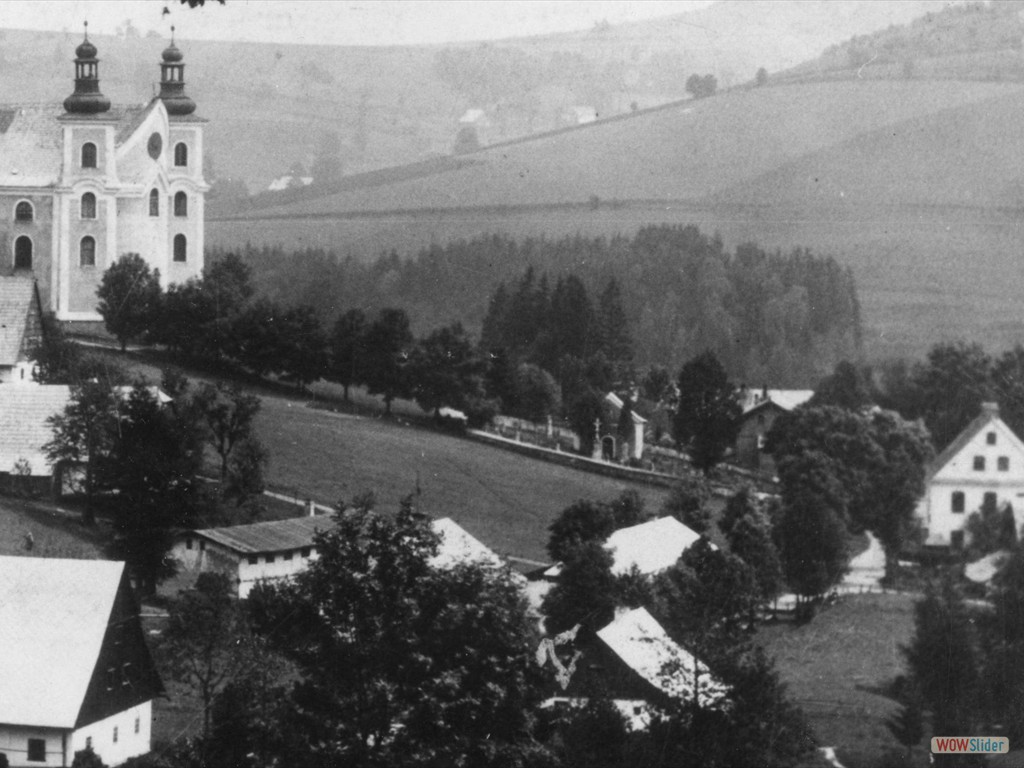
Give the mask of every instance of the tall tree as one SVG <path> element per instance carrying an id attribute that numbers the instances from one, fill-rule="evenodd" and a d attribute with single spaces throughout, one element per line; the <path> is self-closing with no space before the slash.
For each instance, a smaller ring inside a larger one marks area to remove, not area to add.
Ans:
<path id="1" fill-rule="evenodd" d="M 386 414 L 390 414 L 392 401 L 409 393 L 408 377 L 406 373 L 407 358 L 413 343 L 408 317 L 403 309 L 383 309 L 366 331 L 366 356 L 365 379 L 369 393 L 383 396 Z"/>
<path id="2" fill-rule="evenodd" d="M 365 338 L 367 323 L 365 314 L 359 309 L 352 309 L 342 314 L 335 323 L 330 340 L 331 351 L 329 377 L 344 387 L 344 400 L 348 403 L 350 387 L 363 383 L 363 374 L 364 358 L 366 353 Z"/>
<path id="3" fill-rule="evenodd" d="M 822 380 L 818 385 L 808 405 L 812 407 L 830 405 L 853 411 L 859 411 L 872 403 L 873 399 L 869 384 L 862 370 L 849 361 L 842 361 L 836 365 L 832 374 Z"/>
<path id="4" fill-rule="evenodd" d="M 678 378 L 679 398 L 673 425 L 677 444 L 688 448 L 694 465 L 705 473 L 709 472 L 723 457 L 727 449 L 735 442 L 742 410 L 737 398 L 736 389 L 713 352 L 707 351 L 686 363 L 681 370 Z"/>
<path id="5" fill-rule="evenodd" d="M 295 381 L 297 388 L 301 390 L 324 375 L 327 370 L 327 338 L 322 328 L 319 317 L 314 308 L 308 305 L 300 305 L 286 309 L 280 319 L 280 329 L 277 336 L 278 346 L 279 369 L 284 377 Z"/>
<path id="6" fill-rule="evenodd" d="M 257 396 L 244 392 L 239 385 L 220 382 L 215 384 L 206 382 L 200 385 L 192 400 L 204 422 L 206 442 L 214 449 L 220 460 L 219 478 L 222 485 L 226 481 L 233 450 L 243 441 L 253 438 L 253 425 L 261 406 L 261 401 Z"/>
<path id="7" fill-rule="evenodd" d="M 627 318 L 623 304 L 621 289 L 616 278 L 610 278 L 599 297 L 596 312 L 597 333 L 601 350 L 610 361 L 617 364 L 629 363 L 633 355 L 633 346 Z"/>
<path id="8" fill-rule="evenodd" d="M 705 477 L 700 475 L 683 475 L 672 487 L 662 506 L 663 512 L 674 517 L 685 525 L 700 534 L 706 533 L 710 525 L 711 511 L 708 505 L 711 498 L 711 488 Z"/>
<path id="9" fill-rule="evenodd" d="M 123 353 L 129 340 L 140 337 L 153 328 L 158 316 L 161 298 L 159 271 L 151 269 L 145 260 L 138 253 L 127 253 L 112 264 L 103 275 L 97 294 L 99 301 L 97 310 L 104 320 L 107 330 L 118 339 Z"/>
<path id="10" fill-rule="evenodd" d="M 563 510 L 548 528 L 550 535 L 547 547 L 548 554 L 556 561 L 564 560 L 581 545 L 592 542 L 603 543 L 618 527 L 615 513 L 611 507 L 602 503 L 584 500 L 579 500 Z"/>
<path id="11" fill-rule="evenodd" d="M 613 620 L 616 603 L 616 580 L 612 573 L 613 557 L 600 541 L 592 540 L 579 544 L 566 553 L 557 582 L 544 597 L 542 611 L 545 617 L 545 628 L 549 634 L 561 633 L 580 623 L 586 636 L 591 636 Z"/>
<path id="12" fill-rule="evenodd" d="M 418 342 L 411 353 L 408 368 L 408 377 L 411 391 L 418 404 L 427 412 L 436 412 L 445 405 L 458 409 L 467 409 L 470 404 L 481 399 L 484 395 L 483 382 L 484 364 L 460 322 L 436 330 Z"/>

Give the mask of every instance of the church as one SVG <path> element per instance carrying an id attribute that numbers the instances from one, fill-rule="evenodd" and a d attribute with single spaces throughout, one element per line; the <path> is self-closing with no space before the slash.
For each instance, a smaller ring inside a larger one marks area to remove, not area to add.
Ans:
<path id="1" fill-rule="evenodd" d="M 183 55 L 172 40 L 162 55 L 159 95 L 143 105 L 115 106 L 101 93 L 98 50 L 88 38 L 87 27 L 84 41 L 76 48 L 74 91 L 60 104 L 0 104 L 0 275 L 34 276 L 44 312 L 53 312 L 60 321 L 82 328 L 99 321 L 96 292 L 105 270 L 125 253 L 139 253 L 159 274 L 163 287 L 200 275 L 203 267 L 204 195 L 209 188 L 203 177 L 203 119 L 195 115 L 196 103 L 185 94 Z"/>

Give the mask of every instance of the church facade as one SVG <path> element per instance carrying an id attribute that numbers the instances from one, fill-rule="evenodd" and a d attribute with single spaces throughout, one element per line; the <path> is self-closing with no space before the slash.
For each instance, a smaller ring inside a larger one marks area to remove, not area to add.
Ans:
<path id="1" fill-rule="evenodd" d="M 28 275 L 36 279 L 44 312 L 54 312 L 59 320 L 74 324 L 100 321 L 96 293 L 104 271 L 124 253 L 138 253 L 159 273 L 163 287 L 199 275 L 203 269 L 204 199 L 208 186 L 203 177 L 203 119 L 194 115 L 196 105 L 185 93 L 183 53 L 173 43 L 162 53 L 160 93 L 146 104 L 116 107 L 101 93 L 97 49 L 86 37 L 76 50 L 74 92 L 59 105 L 0 104 L 0 275 Z"/>

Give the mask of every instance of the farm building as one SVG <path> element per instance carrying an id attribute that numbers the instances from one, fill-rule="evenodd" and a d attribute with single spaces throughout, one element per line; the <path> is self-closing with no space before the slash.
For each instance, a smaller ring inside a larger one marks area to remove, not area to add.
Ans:
<path id="1" fill-rule="evenodd" d="M 0 754 L 6 755 L 11 766 L 70 766 L 75 752 L 90 747 L 110 766 L 150 751 L 152 699 L 163 694 L 163 687 L 148 650 L 138 616 L 138 608 L 122 562 L 12 557 L 0 557 Z"/>
<path id="2" fill-rule="evenodd" d="M 781 414 L 789 412 L 809 401 L 814 394 L 813 390 L 779 390 L 775 389 L 749 390 L 744 388 L 740 394 L 742 413 L 740 426 L 735 445 L 735 463 L 747 469 L 758 470 L 774 474 L 775 468 L 773 458 L 764 451 L 766 437 L 775 421 Z"/>
<path id="3" fill-rule="evenodd" d="M 208 188 L 202 169 L 204 120 L 193 115 L 196 105 L 185 93 L 183 53 L 172 43 L 162 54 L 160 93 L 143 105 L 115 106 L 101 93 L 97 47 L 87 38 L 76 48 L 74 90 L 61 104 L 0 104 L 0 273 L 36 278 L 44 311 L 54 311 L 59 321 L 100 324 L 95 293 L 105 269 L 124 253 L 138 253 L 159 272 L 164 285 L 181 282 L 202 273 L 204 246 L 204 199 Z"/>
<path id="4" fill-rule="evenodd" d="M 999 416 L 998 403 L 983 403 L 981 412 L 932 463 L 927 474 L 925 494 L 918 504 L 916 513 L 927 533 L 925 545 L 958 548 L 965 544 L 965 528 L 968 517 L 987 501 L 1001 507 L 1008 504 L 1012 507 L 1018 532 L 1024 522 L 1024 444 Z"/>
<path id="5" fill-rule="evenodd" d="M 579 649 L 579 656 L 569 670 L 558 658 L 558 638 L 542 646 L 544 656 L 538 650 L 538 660 L 562 668 L 560 689 L 542 705 L 552 707 L 584 704 L 590 691 L 605 690 L 635 731 L 643 729 L 649 724 L 652 712 L 673 700 L 687 702 L 697 697 L 699 705 L 705 709 L 720 706 L 726 701 L 728 691 L 725 685 L 715 678 L 708 667 L 671 639 L 660 624 L 643 607 L 622 612 L 609 624 L 597 632 L 597 638 Z"/>
<path id="6" fill-rule="evenodd" d="M 11 475 L 30 478 L 34 489 L 41 491 L 52 489 L 53 470 L 42 447 L 54 437 L 48 419 L 62 412 L 72 397 L 70 387 L 65 385 L 44 385 L 32 384 L 24 386 L 13 386 L 0 388 L 0 480 Z"/>
<path id="7" fill-rule="evenodd" d="M 240 599 L 247 597 L 253 586 L 260 580 L 274 581 L 293 577 L 307 566 L 309 561 L 317 557 L 314 539 L 316 533 L 333 527 L 333 518 L 326 516 L 306 516 L 246 525 L 188 531 L 179 536 L 172 549 L 172 555 L 187 572 L 219 571 L 228 573 L 236 579 Z M 445 568 L 468 561 L 497 566 L 503 564 L 498 556 L 449 518 L 432 521 L 433 528 L 441 537 L 439 551 L 432 561 L 434 567 Z"/>
<path id="8" fill-rule="evenodd" d="M 0 276 L 0 383 L 34 383 L 35 352 L 43 337 L 42 311 L 36 282 L 31 276 L 23 275 Z"/>

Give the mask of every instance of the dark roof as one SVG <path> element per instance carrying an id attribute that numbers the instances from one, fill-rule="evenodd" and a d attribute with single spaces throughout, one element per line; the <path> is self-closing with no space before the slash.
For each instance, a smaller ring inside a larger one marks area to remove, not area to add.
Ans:
<path id="1" fill-rule="evenodd" d="M 314 534 L 318 531 L 327 531 L 335 525 L 332 518 L 321 516 L 307 516 L 245 525 L 196 530 L 195 534 L 242 554 L 253 554 L 292 550 L 313 545 Z"/>

